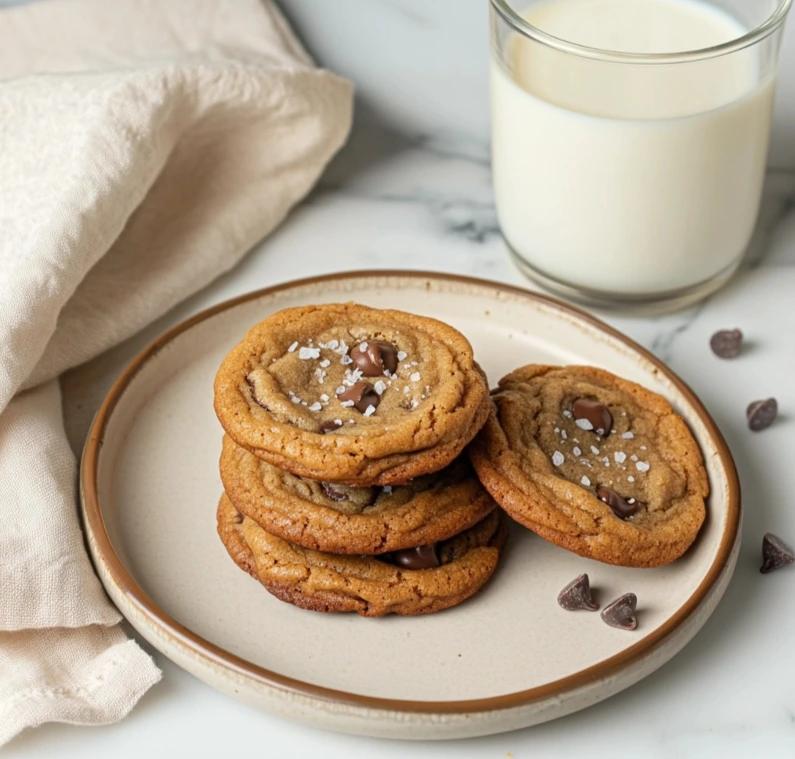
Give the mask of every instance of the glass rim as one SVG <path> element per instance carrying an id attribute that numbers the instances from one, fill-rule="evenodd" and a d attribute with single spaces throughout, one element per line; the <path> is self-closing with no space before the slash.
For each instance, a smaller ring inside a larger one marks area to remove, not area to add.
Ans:
<path id="1" fill-rule="evenodd" d="M 777 30 L 785 21 L 793 0 L 780 0 L 774 11 L 763 23 L 741 36 L 718 45 L 694 50 L 668 53 L 633 53 L 613 51 L 582 45 L 559 38 L 547 33 L 524 20 L 511 6 L 508 0 L 490 0 L 491 6 L 509 26 L 522 35 L 556 50 L 586 58 L 608 62 L 638 64 L 656 64 L 693 62 L 723 56 L 743 49 L 759 42 Z"/>

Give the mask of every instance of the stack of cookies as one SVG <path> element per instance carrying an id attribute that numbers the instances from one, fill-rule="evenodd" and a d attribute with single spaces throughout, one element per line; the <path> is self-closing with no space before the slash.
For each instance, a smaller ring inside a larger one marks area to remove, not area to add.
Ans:
<path id="1" fill-rule="evenodd" d="M 475 362 L 469 342 L 458 331 L 438 321 L 392 310 L 377 310 L 351 303 L 284 309 L 255 326 L 224 360 L 215 381 L 215 410 L 225 431 L 220 468 L 225 491 L 218 506 L 218 532 L 232 559 L 277 597 L 302 608 L 335 612 L 354 611 L 365 616 L 428 614 L 457 604 L 479 591 L 495 570 L 507 531 L 502 513 L 477 478 L 463 450 L 485 423 L 491 408 L 486 377 Z"/>

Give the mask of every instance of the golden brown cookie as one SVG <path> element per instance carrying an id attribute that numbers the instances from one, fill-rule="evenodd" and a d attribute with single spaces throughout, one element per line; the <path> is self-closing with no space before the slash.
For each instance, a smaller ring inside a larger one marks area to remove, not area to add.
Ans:
<path id="1" fill-rule="evenodd" d="M 492 396 L 495 411 L 468 450 L 479 477 L 496 501 L 515 519 L 549 541 L 581 555 L 622 566 L 653 567 L 675 561 L 691 546 L 704 520 L 709 485 L 701 453 L 689 429 L 664 398 L 636 384 L 594 367 L 529 365 L 504 376 Z"/>
<path id="2" fill-rule="evenodd" d="M 395 485 L 443 468 L 455 459 L 485 421 L 489 407 L 487 382 L 473 359 L 471 345 L 458 331 L 436 320 L 395 311 L 374 309 L 354 304 L 335 304 L 287 309 L 271 316 L 251 329 L 242 342 L 225 358 L 215 380 L 215 411 L 229 437 L 264 461 L 303 477 L 353 485 Z"/>
<path id="3" fill-rule="evenodd" d="M 335 553 L 354 554 L 378 554 L 444 540 L 470 527 L 482 519 L 497 506 L 478 480 L 467 457 L 463 455 L 440 472 L 416 478 L 406 485 L 358 488 L 306 479 L 281 470 L 257 458 L 225 436 L 220 468 L 225 490 L 236 509 L 256 522 L 269 533 L 307 548 Z"/>
<path id="4" fill-rule="evenodd" d="M 252 520 L 237 511 L 224 493 L 218 507 L 218 532 L 231 557 L 239 566 L 261 582 L 268 591 L 280 599 L 306 609 L 328 612 L 356 612 L 362 616 L 415 615 L 430 613 L 457 605 L 476 593 L 488 580 L 495 570 L 507 533 L 504 515 L 497 509 L 470 529 L 436 545 L 432 550 L 424 546 L 414 557 L 410 551 L 403 564 L 418 566 L 431 552 L 438 566 L 421 569 L 412 569 L 370 556 L 345 556 L 306 549 L 269 534 Z M 396 554 L 391 561 L 402 561 Z"/>

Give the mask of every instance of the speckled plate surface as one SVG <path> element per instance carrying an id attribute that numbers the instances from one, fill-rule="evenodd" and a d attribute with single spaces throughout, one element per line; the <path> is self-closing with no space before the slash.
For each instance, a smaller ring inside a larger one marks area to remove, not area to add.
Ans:
<path id="1" fill-rule="evenodd" d="M 137 631 L 167 656 L 214 687 L 256 706 L 314 725 L 353 733 L 402 738 L 450 738 L 489 734 L 537 724 L 589 706 L 637 682 L 675 655 L 708 619 L 728 584 L 739 548 L 739 486 L 729 450 L 699 400 L 665 366 L 628 339 L 584 313 L 534 293 L 489 282 L 435 274 L 360 272 L 288 283 L 219 305 L 168 332 L 135 360 L 114 385 L 94 422 L 83 458 L 81 486 L 84 517 L 91 553 L 108 593 Z M 255 322 L 284 307 L 346 300 L 416 312 L 445 320 L 466 334 L 493 384 L 514 367 L 531 362 L 597 364 L 667 396 L 689 423 L 704 452 L 712 487 L 708 520 L 694 547 L 676 564 L 651 571 L 613 567 L 571 555 L 514 525 L 501 567 L 483 592 L 458 608 L 425 617 L 372 619 L 305 612 L 276 600 L 231 562 L 215 532 L 215 510 L 221 489 L 217 468 L 222 432 L 212 410 L 212 382 L 222 358 Z M 588 572 L 601 604 L 631 590 L 639 596 L 639 628 L 631 633 L 606 627 L 597 614 L 564 612 L 556 604 L 557 591 L 581 572 Z"/>

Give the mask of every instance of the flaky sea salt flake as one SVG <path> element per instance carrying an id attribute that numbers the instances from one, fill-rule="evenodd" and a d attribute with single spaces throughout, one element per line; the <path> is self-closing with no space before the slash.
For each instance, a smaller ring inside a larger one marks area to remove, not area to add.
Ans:
<path id="1" fill-rule="evenodd" d="M 637 461 L 636 466 L 637 470 L 641 472 L 648 472 L 650 468 L 650 466 L 647 462 L 641 461 Z"/>
<path id="2" fill-rule="evenodd" d="M 298 347 L 299 343 L 296 341 L 289 346 L 288 351 L 289 352 L 294 352 Z"/>
<path id="3" fill-rule="evenodd" d="M 372 405 L 368 405 L 367 409 L 364 411 L 363 416 L 367 417 L 371 416 L 375 413 L 376 409 L 376 407 Z"/>
<path id="4" fill-rule="evenodd" d="M 420 381 L 421 377 L 420 373 L 418 372 L 414 372 L 409 376 L 410 381 L 415 382 L 416 382 Z"/>
<path id="5" fill-rule="evenodd" d="M 576 426 L 584 430 L 588 431 L 593 430 L 593 424 L 589 420 L 584 418 L 580 418 L 575 420 Z"/>
<path id="6" fill-rule="evenodd" d="M 586 487 L 589 487 L 591 483 L 589 478 L 588 477 L 583 475 L 581 479 L 581 484 Z"/>
<path id="7" fill-rule="evenodd" d="M 553 465 L 557 467 L 563 464 L 565 460 L 564 454 L 558 451 L 554 451 L 552 458 Z"/>
<path id="8" fill-rule="evenodd" d="M 398 361 L 403 361 L 407 357 L 407 353 L 404 351 L 398 351 L 397 356 Z"/>
<path id="9" fill-rule="evenodd" d="M 308 409 L 309 411 L 316 412 L 321 410 L 322 406 L 320 402 L 316 402 L 309 406 Z"/>
<path id="10" fill-rule="evenodd" d="M 374 389 L 378 395 L 382 395 L 386 388 L 386 384 L 383 381 L 379 380 L 374 384 Z"/>
<path id="11" fill-rule="evenodd" d="M 634 437 L 634 433 L 630 431 L 629 431 L 622 433 L 621 437 L 623 438 L 621 439 L 633 439 Z"/>
<path id="12" fill-rule="evenodd" d="M 298 354 L 299 359 L 304 360 L 315 359 L 319 358 L 320 354 L 320 349 L 311 347 L 300 347 Z"/>

